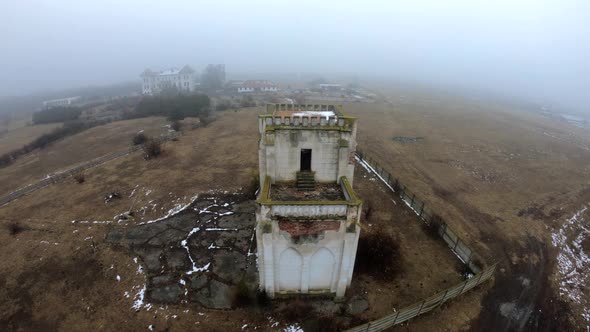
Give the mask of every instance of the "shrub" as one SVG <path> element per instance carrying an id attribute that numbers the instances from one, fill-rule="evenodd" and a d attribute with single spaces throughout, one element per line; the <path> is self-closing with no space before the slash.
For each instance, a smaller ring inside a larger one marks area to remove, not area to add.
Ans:
<path id="1" fill-rule="evenodd" d="M 241 101 L 240 100 L 239 106 L 243 108 L 248 107 L 254 107 L 256 106 L 256 102 L 254 100 L 252 96 L 244 96 Z"/>
<path id="2" fill-rule="evenodd" d="M 131 117 L 165 116 L 170 120 L 181 120 L 187 117 L 199 117 L 209 112 L 210 100 L 208 96 L 203 94 L 186 95 L 180 94 L 175 94 L 177 95 L 143 97 L 136 107 L 133 113 L 128 116 Z"/>
<path id="3" fill-rule="evenodd" d="M 146 139 L 147 141 L 147 136 L 142 132 L 137 132 L 139 133 L 135 134 L 132 140 L 133 144 L 135 145 L 139 145 L 145 143 Z"/>
<path id="4" fill-rule="evenodd" d="M 14 236 L 15 235 L 25 230 L 26 229 L 16 222 L 12 222 L 7 225 L 7 229 L 10 235 Z"/>
<path id="5" fill-rule="evenodd" d="M 171 129 L 177 132 L 180 131 L 181 125 L 179 121 L 173 121 L 170 126 Z"/>
<path id="6" fill-rule="evenodd" d="M 401 257 L 397 241 L 391 236 L 385 233 L 377 232 L 372 233 L 367 233 L 359 239 L 359 243 L 355 267 L 358 272 L 369 275 L 378 280 L 385 281 L 391 281 L 401 269 Z"/>
<path id="7" fill-rule="evenodd" d="M 288 320 L 292 321 L 299 320 L 297 321 L 303 320 L 313 313 L 313 308 L 311 304 L 306 302 L 299 298 L 298 298 L 289 302 L 283 310 L 281 310 L 281 314 Z"/>
<path id="8" fill-rule="evenodd" d="M 253 301 L 252 300 L 249 288 L 243 280 L 239 281 L 234 287 L 231 295 L 232 307 L 243 307 L 251 305 Z"/>
<path id="9" fill-rule="evenodd" d="M 208 125 L 214 121 L 215 120 L 211 117 L 207 116 L 201 116 L 203 117 L 199 117 L 200 123 L 201 123 L 203 127 L 207 127 Z"/>
<path id="10" fill-rule="evenodd" d="M 271 300 L 267 294 L 265 290 L 258 290 L 256 294 L 256 303 L 259 307 L 263 308 L 267 308 L 271 306 Z"/>
<path id="11" fill-rule="evenodd" d="M 215 110 L 218 111 L 224 111 L 232 108 L 232 106 L 231 102 L 227 101 L 222 101 L 217 104 L 216 103 Z"/>
<path id="12" fill-rule="evenodd" d="M 81 109 L 74 107 L 65 107 L 62 106 L 58 107 L 53 107 L 53 108 L 33 113 L 32 119 L 34 124 L 36 124 L 62 122 L 77 120 L 81 114 Z"/>
<path id="13" fill-rule="evenodd" d="M 143 149 L 145 154 L 145 158 L 146 160 L 151 159 L 157 157 L 161 154 L 162 151 L 161 144 L 158 140 L 152 138 L 148 139 L 147 139 L 143 145 Z"/>
<path id="14" fill-rule="evenodd" d="M 85 182 L 85 175 L 83 171 L 81 171 L 72 175 L 72 176 L 76 182 L 80 184 Z"/>
<path id="15" fill-rule="evenodd" d="M 252 171 L 250 175 L 250 179 L 249 183 L 245 186 L 244 190 L 244 194 L 248 197 L 246 198 L 254 199 L 256 198 L 256 194 L 259 189 L 259 183 L 260 181 L 258 172 L 254 171 Z"/>
<path id="16" fill-rule="evenodd" d="M 371 201 L 368 200 L 364 202 L 363 210 L 365 218 L 365 220 L 369 220 L 372 214 L 373 210 L 372 204 Z"/>
<path id="17" fill-rule="evenodd" d="M 317 318 L 317 331 L 320 332 L 336 332 L 340 330 L 338 324 L 338 323 L 334 315 L 324 315 Z"/>

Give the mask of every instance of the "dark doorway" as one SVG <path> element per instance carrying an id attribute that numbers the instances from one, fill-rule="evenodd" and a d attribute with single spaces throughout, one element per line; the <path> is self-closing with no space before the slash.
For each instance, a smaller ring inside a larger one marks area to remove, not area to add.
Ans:
<path id="1" fill-rule="evenodd" d="M 301 171 L 311 171 L 311 166 L 312 150 L 310 149 L 301 149 L 300 170 Z"/>

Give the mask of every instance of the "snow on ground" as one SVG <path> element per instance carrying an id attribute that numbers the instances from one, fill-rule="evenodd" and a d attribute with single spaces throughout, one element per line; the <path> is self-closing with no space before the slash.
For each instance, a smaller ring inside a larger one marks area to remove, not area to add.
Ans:
<path id="1" fill-rule="evenodd" d="M 371 165 L 364 160 L 362 159 L 357 156 L 355 156 L 356 161 L 367 170 L 367 172 L 375 174 L 392 192 L 395 192 L 395 189 L 380 175 L 378 173 Z"/>
<path id="2" fill-rule="evenodd" d="M 157 222 L 163 220 L 164 220 L 181 212 L 187 208 L 191 205 L 197 200 L 198 196 L 199 195 L 194 195 L 188 203 L 184 204 L 177 204 L 166 213 L 166 215 L 157 219 L 148 221 L 146 222 L 145 223 L 146 224 Z M 144 223 L 140 223 L 140 224 L 144 224 Z"/>
<path id="3" fill-rule="evenodd" d="M 590 239 L 590 228 L 583 216 L 588 207 L 585 206 L 577 212 L 562 225 L 560 229 L 552 234 L 552 243 L 559 251 L 557 258 L 558 272 L 560 279 L 559 288 L 560 296 L 564 297 L 574 303 L 582 306 L 582 316 L 588 324 L 587 328 L 590 328 L 590 299 L 589 295 L 586 291 L 590 285 L 590 276 L 587 271 L 590 271 L 590 257 L 583 247 L 583 241 Z"/>
<path id="4" fill-rule="evenodd" d="M 304 330 L 297 324 L 293 324 L 288 326 L 282 331 L 287 332 L 304 332 Z"/>

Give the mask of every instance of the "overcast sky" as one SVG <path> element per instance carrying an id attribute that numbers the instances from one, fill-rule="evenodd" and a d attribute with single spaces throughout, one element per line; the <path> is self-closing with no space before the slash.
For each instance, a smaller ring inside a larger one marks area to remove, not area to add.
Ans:
<path id="1" fill-rule="evenodd" d="M 443 1 L 348 1 L 338 0 L 320 1 L 221 1 L 75 0 L 0 0 L 0 96 L 29 93 L 41 89 L 134 80 L 145 67 L 159 69 L 191 63 L 198 71 L 207 63 L 225 63 L 228 72 L 273 72 L 292 73 L 301 72 L 357 74 L 361 78 L 374 76 L 436 83 L 445 86 L 472 86 L 538 100 L 554 100 L 567 106 L 586 110 L 590 99 L 590 1 L 549 0 Z"/>

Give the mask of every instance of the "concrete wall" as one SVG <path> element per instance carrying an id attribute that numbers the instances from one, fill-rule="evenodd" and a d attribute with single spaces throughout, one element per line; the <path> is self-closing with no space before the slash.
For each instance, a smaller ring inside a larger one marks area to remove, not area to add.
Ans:
<path id="1" fill-rule="evenodd" d="M 360 216 L 360 206 L 347 206 L 346 217 L 339 220 L 310 220 L 294 222 L 278 221 L 272 211 L 282 211 L 288 208 L 278 205 L 271 206 L 259 205 L 256 215 L 257 219 L 256 235 L 258 250 L 258 262 L 260 274 L 260 288 L 265 290 L 272 298 L 277 294 L 300 293 L 335 293 L 338 298 L 344 296 L 346 289 L 351 283 L 360 229 L 357 225 L 350 225 L 357 222 Z M 297 223 L 302 223 L 312 226 L 307 228 L 311 234 L 307 234 L 299 228 L 295 234 L 289 227 Z M 321 211 L 318 206 L 309 205 L 310 210 Z M 328 224 L 323 229 L 320 224 Z M 319 213 L 318 218 L 326 215 Z M 288 223 L 287 227 L 281 223 Z M 332 225 L 337 225 L 335 229 Z"/>
<path id="2" fill-rule="evenodd" d="M 323 130 L 281 129 L 262 133 L 259 150 L 259 165 L 261 185 L 263 180 L 267 175 L 271 177 L 272 183 L 296 180 L 296 174 L 300 170 L 302 149 L 312 149 L 311 169 L 315 172 L 315 179 L 319 182 L 337 182 L 344 175 L 352 182 L 354 171 L 354 158 L 353 154 L 356 148 L 356 127 L 352 132 L 336 130 Z"/>

